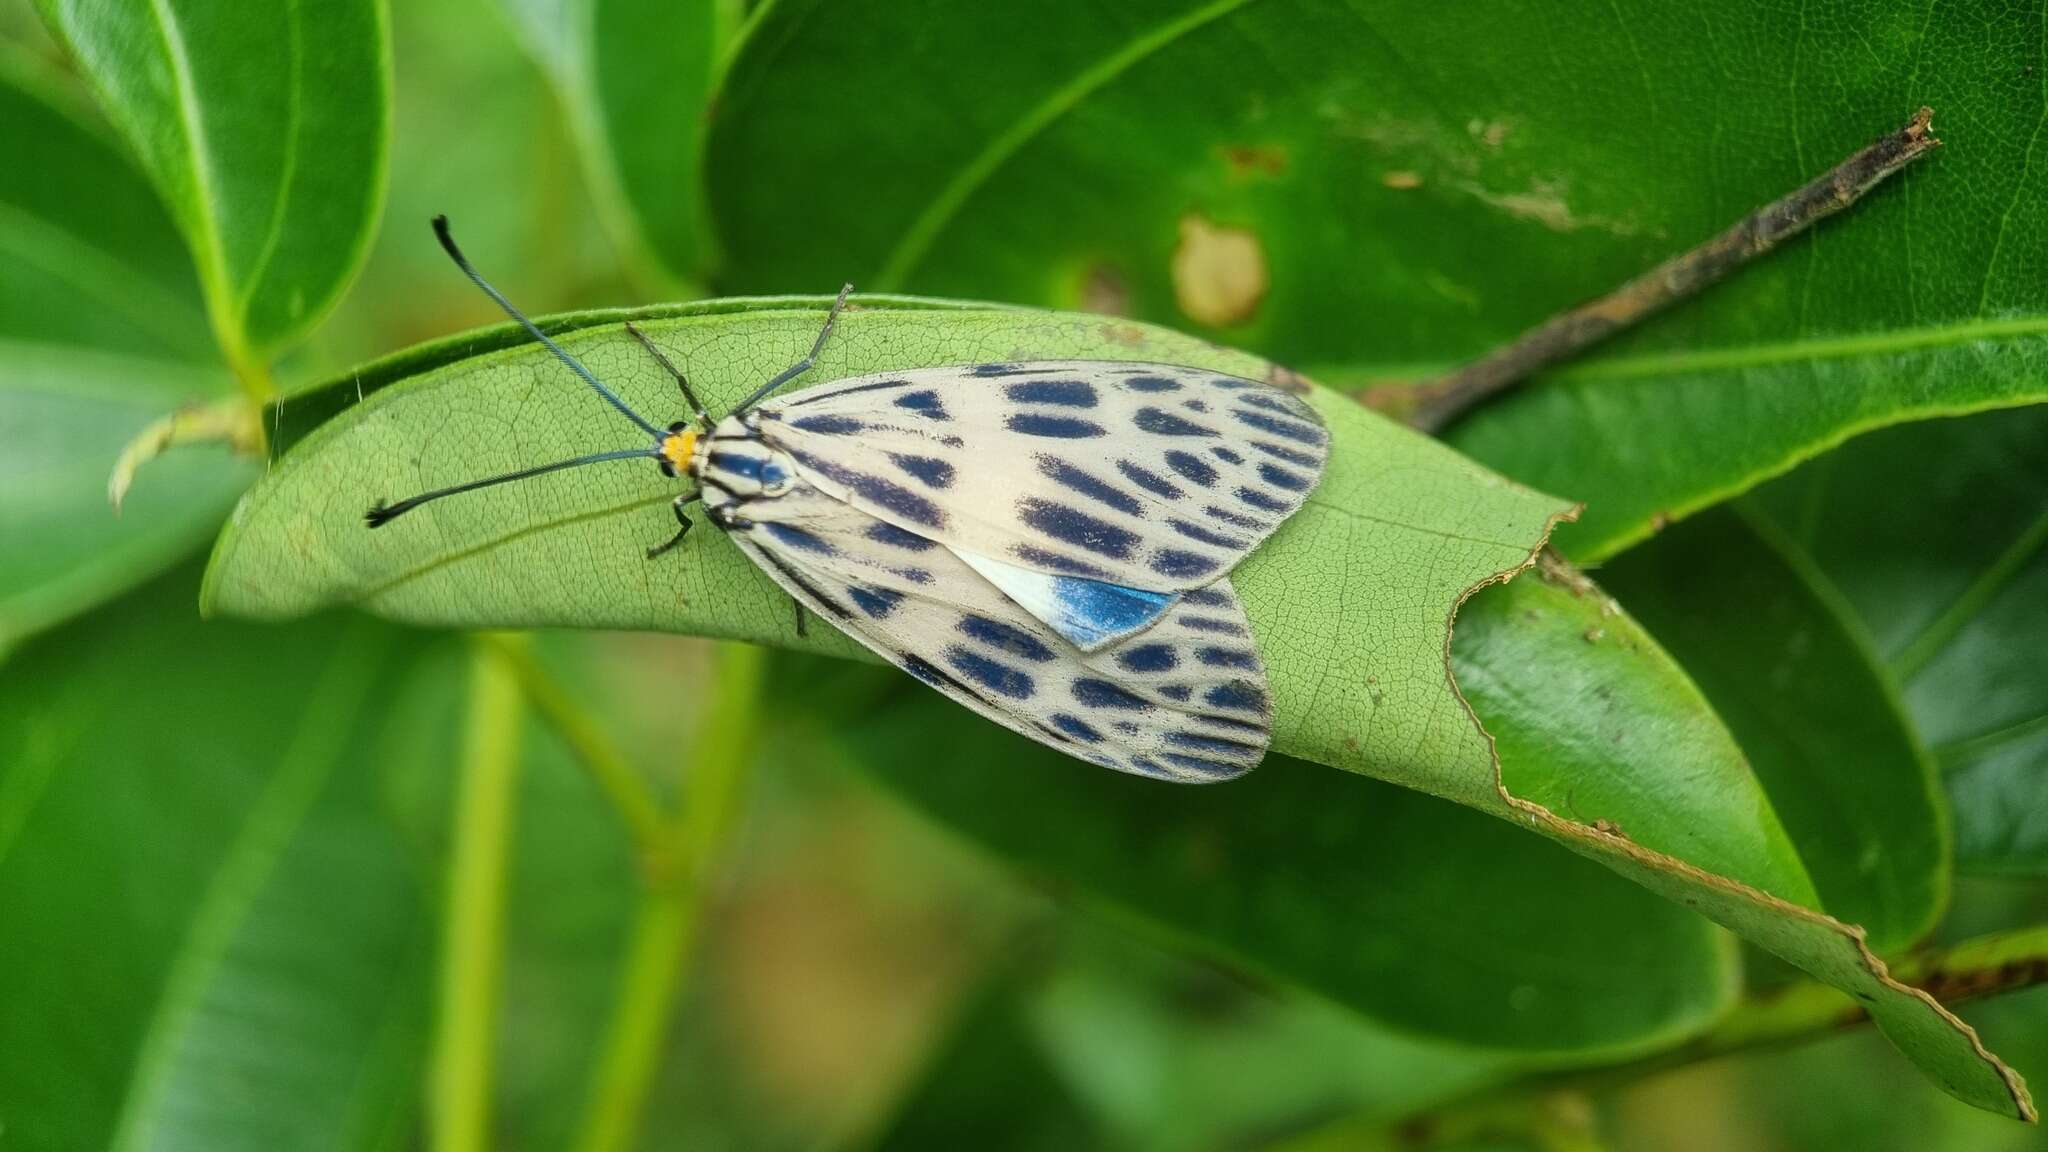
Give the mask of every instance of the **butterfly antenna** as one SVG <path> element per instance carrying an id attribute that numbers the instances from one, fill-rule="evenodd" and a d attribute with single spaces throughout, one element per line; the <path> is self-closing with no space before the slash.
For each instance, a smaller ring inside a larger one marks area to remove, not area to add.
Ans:
<path id="1" fill-rule="evenodd" d="M 564 350 L 477 272 L 453 240 L 446 215 L 437 215 L 433 220 L 433 228 L 442 247 L 461 270 L 511 317 L 614 407 L 659 443 L 666 434 L 643 418 L 576 359 Z"/>
<path id="2" fill-rule="evenodd" d="M 842 287 L 829 312 L 825 323 L 806 356 L 767 382 L 733 409 L 728 415 L 735 415 L 749 409 L 789 381 L 811 368 L 826 344 L 853 288 L 852 283 L 846 283 Z"/>
<path id="3" fill-rule="evenodd" d="M 595 453 L 468 482 L 427 492 L 393 503 L 378 501 L 364 514 L 367 527 L 376 528 L 420 506 L 447 496 L 524 479 L 566 469 L 613 460 L 661 457 L 658 449 L 636 448 Z"/>

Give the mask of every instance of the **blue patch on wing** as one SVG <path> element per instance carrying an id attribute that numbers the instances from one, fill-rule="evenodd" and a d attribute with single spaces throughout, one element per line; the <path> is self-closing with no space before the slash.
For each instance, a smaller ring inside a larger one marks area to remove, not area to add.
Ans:
<path id="1" fill-rule="evenodd" d="M 1108 581 L 1075 574 L 1029 569 L 956 548 L 953 552 L 1031 615 L 1083 651 L 1091 651 L 1151 626 L 1180 600 L 1180 594 L 1127 587 Z"/>
<path id="2" fill-rule="evenodd" d="M 1056 610 L 1044 621 L 1063 637 L 1085 650 L 1111 639 L 1133 633 L 1151 625 L 1175 602 L 1176 594 L 1137 589 L 1080 577 L 1058 576 L 1052 578 Z"/>

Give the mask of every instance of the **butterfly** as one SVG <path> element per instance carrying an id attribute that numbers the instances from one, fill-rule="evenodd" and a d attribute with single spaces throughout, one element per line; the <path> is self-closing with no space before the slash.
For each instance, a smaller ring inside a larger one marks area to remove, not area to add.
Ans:
<path id="1" fill-rule="evenodd" d="M 601 461 L 653 458 L 665 475 L 695 482 L 672 503 L 678 531 L 647 554 L 656 558 L 686 540 L 693 503 L 804 610 L 827 620 L 892 664 L 983 716 L 1074 757 L 1125 772 L 1186 783 L 1230 779 L 1257 765 L 1269 744 L 1271 711 L 1263 662 L 1229 572 L 1307 500 L 1321 478 L 1330 442 L 1317 412 L 1294 394 L 1253 380 L 1180 365 L 1092 360 L 1031 361 L 922 368 L 832 380 L 775 395 L 811 367 L 828 342 L 851 288 L 842 289 L 809 353 L 715 420 L 662 350 L 630 324 L 628 330 L 677 382 L 695 417 L 657 429 L 553 341 L 475 271 L 437 217 L 435 232 L 457 266 L 527 331 L 651 439 L 651 446 L 595 453 L 374 505 L 365 517 L 372 528 L 442 497 Z"/>

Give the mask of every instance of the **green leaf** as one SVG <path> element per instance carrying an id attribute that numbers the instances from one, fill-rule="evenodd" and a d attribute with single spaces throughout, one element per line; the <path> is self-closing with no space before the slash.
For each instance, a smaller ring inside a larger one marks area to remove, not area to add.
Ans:
<path id="1" fill-rule="evenodd" d="M 319 1148 L 393 1146 L 415 1105 L 419 1049 L 426 1025 L 430 892 L 405 825 L 392 819 L 394 784 L 445 759 L 445 725 L 405 704 L 431 694 L 433 666 L 412 663 L 431 643 L 367 620 L 329 618 L 281 629 L 198 622 L 189 609 L 196 574 L 187 569 L 24 649 L 0 674 L 0 919 L 35 930 L 0 933 L 0 956 L 11 990 L 0 1002 L 0 1092 L 8 1101 L 8 1142 L 27 1148 Z"/>
<path id="2" fill-rule="evenodd" d="M 720 57 L 739 23 L 740 4 L 733 0 L 503 0 L 525 33 L 529 46 L 554 83 L 574 125 L 593 190 L 630 265 L 663 272 L 671 281 L 686 284 L 702 279 L 711 253 L 701 175 L 708 106 Z"/>
<path id="3" fill-rule="evenodd" d="M 1585 518 L 1558 537 L 1568 555 L 1594 560 L 1877 424 L 2048 399 L 2048 296 L 2036 257 L 2048 232 L 2043 166 L 2028 159 L 2042 110 L 2042 13 L 1971 0 L 1934 18 L 1908 0 L 1854 0 L 1796 22 L 1769 0 L 1686 7 L 1640 0 L 1449 8 L 1383 3 L 1277 5 L 1218 0 L 1040 4 L 1030 22 L 992 35 L 978 6 L 796 0 L 772 6 L 749 32 L 721 90 L 706 170 L 733 291 L 812 291 L 848 278 L 868 288 L 1113 311 L 1177 326 L 1218 323 L 1231 341 L 1340 385 L 1415 380 L 1469 358 L 1715 234 L 1931 104 L 1945 147 L 1847 214 L 1577 366 L 1540 380 L 1452 431 L 1454 445 L 1515 479 L 1587 504 Z M 860 108 L 865 131 L 845 131 L 844 108 Z"/>
<path id="4" fill-rule="evenodd" d="M 199 275 L 216 340 L 244 380 L 266 380 L 264 359 L 314 326 L 352 279 L 373 231 L 383 192 L 389 52 L 385 12 L 379 0 L 326 0 L 318 4 L 250 5 L 220 0 L 170 0 L 149 4 L 103 4 L 77 0 L 38 0 L 44 20 L 69 49 L 183 232 Z"/>
<path id="5" fill-rule="evenodd" d="M 110 137 L 82 111 L 58 80 L 17 49 L 0 48 L 0 137 L 10 142 L 11 162 L 0 169 L 0 344 L 27 342 L 74 345 L 167 359 L 202 360 L 212 358 L 191 266 L 175 229 L 149 185 Z"/>
<path id="6" fill-rule="evenodd" d="M 2027 1114 L 2024 1088 L 1934 1003 L 1889 979 L 1852 929 L 1786 901 L 1813 900 L 1761 793 L 1745 785 L 1739 762 L 1717 762 L 1729 799 L 1716 826 L 1677 844 L 1646 839 L 1674 824 L 1631 816 L 1645 840 L 1573 821 L 1501 787 L 1487 740 L 1453 691 L 1444 663 L 1451 613 L 1473 587 L 1527 564 L 1560 505 L 1472 468 L 1447 450 L 1323 392 L 1309 392 L 1333 431 L 1332 463 L 1315 500 L 1235 574 L 1268 661 L 1277 751 L 1380 776 L 1526 824 L 1709 916 L 1867 1002 L 1888 1035 L 1947 1088 L 1982 1106 Z M 325 389 L 300 411 L 341 414 L 304 440 L 244 501 L 217 545 L 203 601 L 212 612 L 280 618 L 346 602 L 406 620 L 450 625 L 651 628 L 798 646 L 786 600 L 717 533 L 699 533 L 661 565 L 641 559 L 646 545 L 664 538 L 674 486 L 644 467 L 573 471 L 438 504 L 373 535 L 359 521 L 371 501 L 628 442 L 627 426 L 533 347 L 508 347 L 502 330 L 404 353 Z M 819 378 L 927 364 L 1070 356 L 1162 359 L 1262 377 L 1275 371 L 1259 360 L 1159 330 L 1095 317 L 882 301 L 848 314 L 817 372 Z M 647 330 L 719 408 L 801 355 L 816 333 L 818 301 L 729 302 L 638 313 Z M 663 421 L 681 409 L 673 384 L 607 313 L 553 320 L 564 341 L 633 404 Z M 1770 887 L 1775 897 L 1672 857 L 1711 842 L 1716 866 Z M 1655 695 L 1688 740 L 1698 735 L 1703 702 Z M 858 654 L 852 642 L 819 628 L 802 647 L 844 655 Z M 1553 800 L 1570 799 L 1568 783 L 1527 767 Z M 517 397 L 517 419 L 506 419 L 505 397 Z M 1670 667 L 1645 639 L 1646 659 Z M 349 406 L 359 381 L 369 399 Z"/>
<path id="7" fill-rule="evenodd" d="M 2048 631 L 2048 406 L 1896 428 L 1862 437 L 1758 492 L 1748 507 L 1808 551 L 1868 628 L 1903 688 L 1906 709 L 1943 769 L 1956 826 L 1958 866 L 1968 871 L 2048 875 L 2048 664 L 2041 659 Z"/>
<path id="8" fill-rule="evenodd" d="M 886 703 L 840 721 L 860 767 L 911 805 L 1149 938 L 1205 953 L 1280 984 L 1326 998 L 1394 1030 L 1474 1047 L 1564 1058 L 1655 1048 L 1703 1028 L 1730 1003 L 1738 982 L 1735 957 L 1712 925 L 1589 862 L 1483 814 L 1407 790 L 1275 755 L 1246 779 L 1218 788 L 1169 788 L 1074 761 L 877 670 Z"/>
<path id="9" fill-rule="evenodd" d="M 1376 1027 L 1313 996 L 1294 996 L 1246 984 L 1121 935 L 1069 926 L 1062 934 L 1056 965 L 1024 991 L 1023 1013 L 1034 1038 L 1063 1080 L 1117 1135 L 1115 1147 L 1173 1149 L 1266 1146 L 1273 1134 L 1333 1115 L 1388 1119 L 1488 1081 L 1515 1064 L 1499 1055 L 1444 1045 Z"/>
<path id="10" fill-rule="evenodd" d="M 1828 910 L 1868 930 L 1873 947 L 1889 953 L 1914 942 L 1931 929 L 1947 901 L 1950 837 L 1935 768 L 1904 713 L 1896 688 L 1853 614 L 1810 556 L 1768 521 L 1716 509 L 1632 551 L 1602 570 L 1602 585 L 1621 598 L 1685 667 L 1737 738 L 1791 834 Z"/>
<path id="11" fill-rule="evenodd" d="M 0 137 L 9 141 L 18 162 L 0 167 L 0 442 L 7 446 L 0 472 L 0 554 L 0 654 L 25 637 L 149 578 L 191 552 L 210 533 L 255 469 L 208 452 L 182 453 L 163 462 L 118 518 L 106 503 L 107 470 L 123 446 L 154 419 L 181 405 L 217 395 L 230 385 L 223 373 L 202 366 L 211 356 L 190 268 L 177 236 L 145 181 L 40 68 L 12 51 L 0 51 Z"/>

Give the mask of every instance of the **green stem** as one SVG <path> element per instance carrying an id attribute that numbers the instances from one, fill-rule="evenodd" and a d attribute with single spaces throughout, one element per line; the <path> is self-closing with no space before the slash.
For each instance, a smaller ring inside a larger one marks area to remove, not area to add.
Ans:
<path id="1" fill-rule="evenodd" d="M 481 1152 L 488 1147 L 496 1012 L 500 990 L 507 861 L 516 793 L 523 708 L 519 682 L 501 652 L 515 639 L 501 638 L 473 646 L 468 712 L 455 819 L 453 854 L 441 965 L 439 1021 L 434 1059 L 431 1146 L 436 1152 Z"/>
<path id="2" fill-rule="evenodd" d="M 665 832 L 662 813 L 645 781 L 613 744 L 603 729 L 544 668 L 527 645 L 499 637 L 486 638 L 503 656 L 530 704 L 566 745 L 616 811 L 644 856 L 660 851 Z"/>
<path id="3" fill-rule="evenodd" d="M 710 884 L 712 867 L 729 838 L 752 762 L 765 654 L 756 648 L 729 644 L 721 650 L 713 699 L 704 717 L 683 784 L 679 811 L 665 822 L 660 851 L 652 856 L 649 883 L 640 901 L 603 1052 L 592 1083 L 584 1124 L 576 1144 L 578 1152 L 618 1152 L 633 1144 L 649 1086 L 658 1067 L 672 1011 L 690 967 Z"/>

